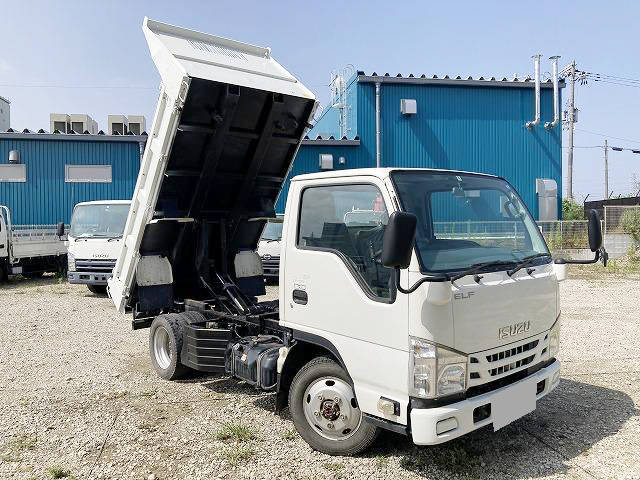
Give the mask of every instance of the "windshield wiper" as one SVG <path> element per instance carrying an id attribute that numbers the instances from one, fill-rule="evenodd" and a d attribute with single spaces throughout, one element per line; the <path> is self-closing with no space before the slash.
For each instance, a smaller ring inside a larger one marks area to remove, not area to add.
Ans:
<path id="1" fill-rule="evenodd" d="M 548 253 L 540 253 L 528 256 L 521 259 L 513 269 L 507 271 L 507 274 L 510 276 L 514 275 L 517 271 L 529 265 L 534 261 L 539 258 L 548 257 L 552 256 Z"/>
<path id="2" fill-rule="evenodd" d="M 455 274 L 450 277 L 450 280 L 453 282 L 462 278 L 465 276 L 479 273 L 487 268 L 497 266 L 501 266 L 514 265 L 517 261 L 490 261 L 488 262 L 484 262 L 471 265 L 471 268 L 461 272 Z"/>

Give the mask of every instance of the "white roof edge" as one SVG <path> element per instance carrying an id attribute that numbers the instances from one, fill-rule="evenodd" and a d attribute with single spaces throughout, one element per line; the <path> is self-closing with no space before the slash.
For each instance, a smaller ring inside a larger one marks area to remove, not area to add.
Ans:
<path id="1" fill-rule="evenodd" d="M 421 171 L 442 172 L 479 175 L 488 177 L 501 178 L 498 176 L 484 173 L 449 169 L 425 168 L 413 168 L 391 167 L 385 168 L 363 168 L 326 171 L 299 175 L 292 177 L 291 181 L 311 180 L 315 179 L 348 177 L 359 176 L 371 176 L 384 179 L 389 176 L 390 172 L 395 171 Z"/>
<path id="2" fill-rule="evenodd" d="M 76 206 L 95 205 L 116 204 L 116 205 L 123 204 L 131 204 L 131 200 L 95 200 L 97 201 L 92 201 L 80 202 L 75 205 Z"/>

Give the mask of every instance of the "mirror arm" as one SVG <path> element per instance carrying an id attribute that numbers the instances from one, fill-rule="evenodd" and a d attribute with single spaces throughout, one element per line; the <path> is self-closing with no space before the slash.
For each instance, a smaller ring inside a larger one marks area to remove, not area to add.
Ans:
<path id="1" fill-rule="evenodd" d="M 604 266 L 606 266 L 608 261 L 608 254 L 604 248 L 605 247 L 600 247 L 595 253 L 594 259 L 590 260 L 573 260 L 569 259 L 559 258 L 554 259 L 554 263 L 559 264 L 577 264 L 581 265 L 592 264 L 596 263 L 600 260 L 602 260 Z"/>
<path id="2" fill-rule="evenodd" d="M 426 282 L 445 282 L 451 279 L 447 276 L 425 276 L 420 279 L 415 283 L 408 289 L 404 289 L 400 284 L 400 267 L 395 267 L 395 281 L 397 290 L 405 294 L 409 294 L 415 292 L 419 286 Z"/>

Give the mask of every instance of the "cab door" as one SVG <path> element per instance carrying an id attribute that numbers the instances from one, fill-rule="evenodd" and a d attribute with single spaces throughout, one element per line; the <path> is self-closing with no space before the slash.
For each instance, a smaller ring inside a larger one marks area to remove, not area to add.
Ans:
<path id="1" fill-rule="evenodd" d="M 408 327 L 407 296 L 396 293 L 391 280 L 392 270 L 382 266 L 379 261 L 384 231 L 392 204 L 384 183 L 376 177 L 363 176 L 292 182 L 287 204 L 287 222 L 283 236 L 283 253 L 280 294 L 280 308 L 282 323 L 295 331 L 315 335 L 331 343 L 343 361 L 353 381 L 357 400 L 363 412 L 378 416 L 384 416 L 376 407 L 381 396 L 398 401 L 401 407 L 399 416 L 388 416 L 393 421 L 406 424 L 408 349 Z"/>

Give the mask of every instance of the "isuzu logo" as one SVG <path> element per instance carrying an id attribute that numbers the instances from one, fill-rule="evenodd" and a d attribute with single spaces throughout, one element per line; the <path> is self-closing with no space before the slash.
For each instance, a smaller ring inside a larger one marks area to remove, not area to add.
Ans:
<path id="1" fill-rule="evenodd" d="M 521 334 L 526 332 L 530 330 L 530 321 L 526 321 L 507 326 L 499 328 L 499 339 L 507 338 Z"/>
<path id="2" fill-rule="evenodd" d="M 93 254 L 93 258 L 108 258 L 108 254 Z"/>

